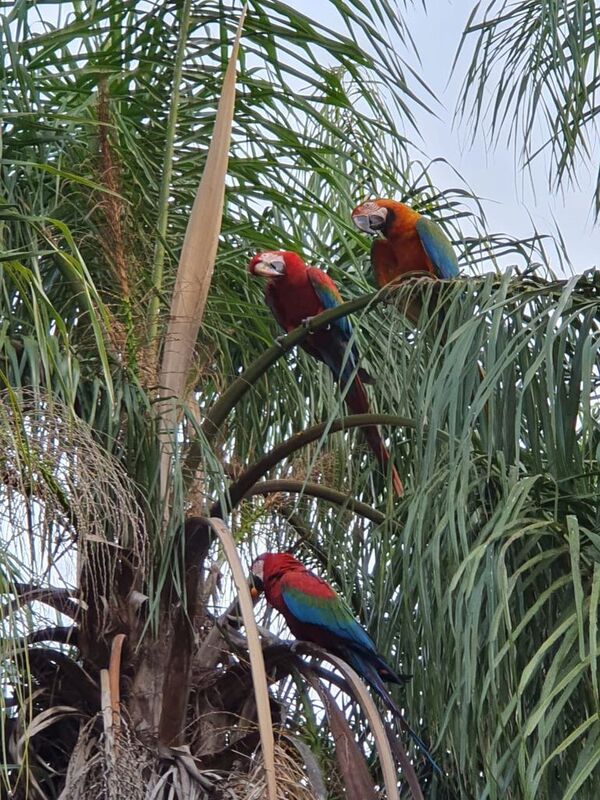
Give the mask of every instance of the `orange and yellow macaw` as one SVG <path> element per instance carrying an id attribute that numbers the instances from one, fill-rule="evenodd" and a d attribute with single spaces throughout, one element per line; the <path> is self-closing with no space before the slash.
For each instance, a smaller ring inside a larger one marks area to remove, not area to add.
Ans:
<path id="1" fill-rule="evenodd" d="M 359 231 L 379 237 L 374 240 L 371 251 L 371 262 L 378 286 L 382 287 L 404 274 L 415 271 L 422 271 L 441 279 L 452 279 L 458 277 L 459 273 L 457 258 L 450 241 L 440 226 L 402 203 L 388 199 L 378 199 L 358 205 L 352 212 L 352 219 Z"/>

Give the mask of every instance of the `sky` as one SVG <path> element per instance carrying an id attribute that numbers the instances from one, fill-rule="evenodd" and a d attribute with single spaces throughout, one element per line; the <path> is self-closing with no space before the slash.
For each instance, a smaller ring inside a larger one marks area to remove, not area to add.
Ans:
<path id="1" fill-rule="evenodd" d="M 533 181 L 515 166 L 515 153 L 504 147 L 488 148 L 483 131 L 478 134 L 472 147 L 467 126 L 459 121 L 453 124 L 454 112 L 468 60 L 463 59 L 456 77 L 450 77 L 451 68 L 467 18 L 476 0 L 427 0 L 427 11 L 420 0 L 405 4 L 400 0 L 396 0 L 399 11 L 403 15 L 417 46 L 421 63 L 407 52 L 408 62 L 417 69 L 443 105 L 435 107 L 439 119 L 415 106 L 415 110 L 422 139 L 420 147 L 429 158 L 445 158 L 460 174 L 474 193 L 486 200 L 484 207 L 490 231 L 505 233 L 518 237 L 530 236 L 536 228 L 541 233 L 555 233 L 558 222 L 575 273 L 600 264 L 600 223 L 595 224 L 592 203 L 595 175 L 600 159 L 598 151 L 589 171 L 581 167 L 579 188 L 565 190 L 561 195 L 549 191 L 546 165 L 541 158 L 533 164 Z M 321 0 L 291 0 L 290 4 L 318 21 L 335 28 L 339 23 L 335 10 Z M 433 165 L 431 173 L 438 186 L 457 185 L 457 179 L 447 167 Z"/>

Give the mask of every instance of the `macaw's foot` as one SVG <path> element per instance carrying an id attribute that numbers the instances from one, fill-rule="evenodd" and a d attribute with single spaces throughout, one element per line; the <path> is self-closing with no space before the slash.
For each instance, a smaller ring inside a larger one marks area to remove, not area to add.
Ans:
<path id="1" fill-rule="evenodd" d="M 310 324 L 313 319 L 315 319 L 315 316 L 308 316 L 301 321 L 302 326 L 307 329 L 308 329 Z M 320 329 L 329 330 L 331 329 L 331 323 L 330 323 Z M 313 333 L 311 330 L 311 334 Z"/>

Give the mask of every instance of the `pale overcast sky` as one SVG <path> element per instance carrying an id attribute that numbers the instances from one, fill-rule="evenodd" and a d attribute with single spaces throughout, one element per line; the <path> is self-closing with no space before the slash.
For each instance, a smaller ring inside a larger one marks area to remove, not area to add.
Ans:
<path id="1" fill-rule="evenodd" d="M 592 197 L 600 157 L 597 148 L 591 170 L 580 169 L 580 189 L 565 191 L 564 196 L 550 195 L 546 168 L 541 158 L 534 166 L 535 196 L 528 177 L 516 171 L 514 153 L 502 148 L 486 151 L 483 133 L 479 134 L 473 147 L 469 144 L 469 133 L 465 125 L 453 124 L 454 109 L 462 80 L 461 69 L 448 85 L 449 74 L 466 20 L 474 5 L 474 0 L 428 0 L 426 12 L 419 0 L 405 4 L 401 0 L 395 0 L 417 45 L 421 60 L 420 73 L 444 106 L 434 109 L 441 119 L 437 120 L 426 112 L 415 108 L 423 140 L 421 148 L 429 158 L 445 158 L 462 176 L 473 191 L 487 201 L 484 206 L 490 230 L 521 237 L 532 234 L 534 225 L 540 233 L 555 233 L 554 218 L 559 223 L 575 272 L 599 265 L 600 239 L 600 224 L 594 224 Z M 293 6 L 332 27 L 340 25 L 335 10 L 320 0 L 288 0 Z M 432 173 L 441 189 L 444 185 L 457 186 L 457 180 L 449 169 L 435 165 Z M 418 66 L 414 56 L 409 58 L 411 65 Z"/>

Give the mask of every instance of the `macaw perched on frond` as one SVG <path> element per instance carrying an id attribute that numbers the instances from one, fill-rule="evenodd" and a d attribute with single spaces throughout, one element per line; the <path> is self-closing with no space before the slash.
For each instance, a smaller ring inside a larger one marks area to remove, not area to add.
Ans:
<path id="1" fill-rule="evenodd" d="M 402 203 L 388 199 L 377 199 L 357 206 L 352 212 L 352 219 L 357 228 L 366 234 L 381 235 L 374 240 L 371 251 L 371 262 L 377 283 L 380 288 L 406 273 L 417 271 L 423 271 L 441 279 L 450 279 L 458 277 L 459 273 L 457 257 L 450 241 L 440 226 Z"/>
<path id="2" fill-rule="evenodd" d="M 264 591 L 267 602 L 283 615 L 293 635 L 300 640 L 314 643 L 345 660 L 375 691 L 398 720 L 401 726 L 413 739 L 433 766 L 439 770 L 422 740 L 410 727 L 385 687 L 384 682 L 403 684 L 412 676 L 399 675 L 391 669 L 377 652 L 372 639 L 356 619 L 345 602 L 326 581 L 306 569 L 298 559 L 287 553 L 265 553 L 258 557 L 251 566 L 254 598 Z"/>
<path id="3" fill-rule="evenodd" d="M 343 302 L 337 287 L 331 278 L 318 268 L 307 266 L 297 254 L 289 251 L 271 251 L 255 255 L 249 263 L 249 272 L 253 275 L 269 279 L 265 291 L 265 299 L 279 325 L 288 333 L 304 323 L 308 319 L 337 306 Z M 365 370 L 358 366 L 359 353 L 355 343 L 348 347 L 353 334 L 349 320 L 345 316 L 334 321 L 330 326 L 315 331 L 301 343 L 305 351 L 328 366 L 334 378 L 344 388 L 350 382 L 345 400 L 351 412 L 357 414 L 369 413 L 369 405 L 364 383 L 373 382 Z M 390 457 L 377 428 L 373 425 L 363 428 L 366 440 L 383 469 L 387 467 Z M 392 465 L 392 482 L 395 493 L 401 497 L 404 492 L 402 482 L 396 468 Z"/>

